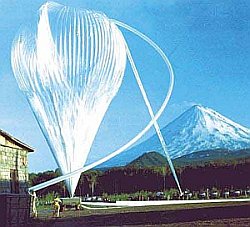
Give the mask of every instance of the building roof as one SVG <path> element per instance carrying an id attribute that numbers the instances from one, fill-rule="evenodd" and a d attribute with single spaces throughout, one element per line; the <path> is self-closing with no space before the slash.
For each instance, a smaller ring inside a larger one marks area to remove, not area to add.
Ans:
<path id="1" fill-rule="evenodd" d="M 27 152 L 34 152 L 34 148 L 33 148 L 30 146 L 24 143 L 18 139 L 12 136 L 6 132 L 0 129 L 0 135 L 1 135 L 9 140 L 18 146 L 27 150 L 29 151 Z"/>

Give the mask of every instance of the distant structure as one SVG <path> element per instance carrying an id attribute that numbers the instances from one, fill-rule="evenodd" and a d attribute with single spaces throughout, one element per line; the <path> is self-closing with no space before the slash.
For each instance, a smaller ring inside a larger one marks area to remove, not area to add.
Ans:
<path id="1" fill-rule="evenodd" d="M 27 193 L 28 185 L 28 163 L 27 158 L 28 152 L 34 152 L 34 149 L 17 139 L 5 132 L 0 129 L 0 193 L 4 193 L 23 194 Z"/>

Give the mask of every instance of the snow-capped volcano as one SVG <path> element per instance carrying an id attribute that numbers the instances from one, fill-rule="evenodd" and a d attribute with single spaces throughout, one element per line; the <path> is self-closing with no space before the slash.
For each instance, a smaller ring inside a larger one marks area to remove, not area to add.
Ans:
<path id="1" fill-rule="evenodd" d="M 242 126 L 223 116 L 217 112 L 209 108 L 199 105 L 195 105 L 189 109 L 165 127 L 161 129 L 161 131 L 166 142 L 170 155 L 173 159 L 192 153 L 203 150 L 224 149 L 235 150 L 247 148 L 250 148 L 250 129 Z M 106 165 L 111 166 L 124 165 L 146 152 L 152 151 L 156 151 L 163 154 L 163 151 L 157 135 L 154 135 L 147 140 L 116 157 L 109 161 Z"/>
<path id="2" fill-rule="evenodd" d="M 247 128 L 242 126 L 223 116 L 217 112 L 213 110 L 199 105 L 195 105 L 185 112 L 179 117 L 171 123 L 161 130 L 167 142 L 169 152 L 172 158 L 176 158 L 197 151 L 214 149 L 221 148 L 232 150 L 246 148 L 250 148 L 250 130 Z M 151 139 L 155 140 L 155 135 Z"/>

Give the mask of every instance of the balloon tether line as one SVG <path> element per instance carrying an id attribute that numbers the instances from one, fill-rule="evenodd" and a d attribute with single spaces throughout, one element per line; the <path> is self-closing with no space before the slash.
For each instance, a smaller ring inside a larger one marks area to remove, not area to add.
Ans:
<path id="1" fill-rule="evenodd" d="M 151 118 L 153 119 L 154 117 L 153 109 L 152 108 L 141 80 L 137 69 L 128 46 L 126 44 L 126 49 L 128 57 L 130 63 L 135 77 L 138 85 L 143 97 L 145 103 L 147 107 Z M 181 194 L 182 194 L 182 191 L 179 182 L 178 178 L 168 151 L 167 148 L 167 146 L 164 138 L 161 132 L 159 125 L 157 121 L 156 120 L 154 124 L 155 130 L 156 132 L 163 149 L 168 162 L 172 173 L 176 182 L 178 188 Z"/>
<path id="2" fill-rule="evenodd" d="M 172 67 L 168 59 L 164 53 L 158 46 L 158 45 L 145 35 L 141 33 L 135 29 L 119 21 L 111 19 L 111 21 L 115 23 L 115 24 L 124 28 L 128 30 L 137 35 L 140 34 L 140 37 L 156 50 L 163 60 L 167 66 L 168 67 L 170 79 L 168 91 L 164 100 L 159 110 L 158 111 L 145 128 L 141 131 L 132 139 L 127 143 L 115 151 L 103 158 L 87 166 L 83 167 L 71 172 L 50 180 L 37 185 L 33 186 L 29 188 L 29 191 L 36 191 L 52 185 L 58 183 L 71 177 L 77 174 L 84 172 L 97 166 L 109 160 L 122 152 L 127 149 L 139 140 L 155 123 L 161 115 L 163 112 L 168 103 L 172 93 L 174 82 L 174 75 Z"/>

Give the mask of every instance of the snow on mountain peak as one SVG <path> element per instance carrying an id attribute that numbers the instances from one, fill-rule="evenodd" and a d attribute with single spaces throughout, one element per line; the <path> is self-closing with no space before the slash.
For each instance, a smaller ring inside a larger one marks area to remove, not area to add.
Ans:
<path id="1" fill-rule="evenodd" d="M 199 105 L 195 105 L 186 111 L 168 125 L 161 129 L 161 131 L 166 142 L 169 154 L 173 159 L 199 151 L 220 149 L 235 150 L 247 148 L 250 148 L 250 129 L 242 126 L 225 117 L 212 109 Z M 157 135 L 155 134 L 147 140 L 126 151 L 110 162 L 111 166 L 126 164 L 148 151 L 156 151 L 163 154 L 163 150 Z"/>
<path id="2" fill-rule="evenodd" d="M 231 132 L 231 134 L 237 137 L 240 134 L 244 134 L 249 137 L 250 131 L 249 129 L 238 124 L 227 118 L 215 111 L 209 108 L 201 106 L 202 105 L 196 105 L 189 109 L 197 113 L 194 114 L 201 116 L 200 117 L 200 121 L 203 121 L 205 125 L 207 130 L 211 133 L 215 130 L 219 130 L 219 132 L 223 134 L 226 133 Z"/>
<path id="3" fill-rule="evenodd" d="M 212 149 L 223 148 L 234 150 L 235 149 L 246 148 L 250 147 L 250 131 L 249 129 L 238 124 L 227 118 L 215 111 L 209 108 L 199 105 L 195 105 L 189 109 L 185 112 L 179 117 L 163 129 L 162 131 L 167 142 L 170 154 L 174 158 L 191 153 L 196 151 Z"/>

